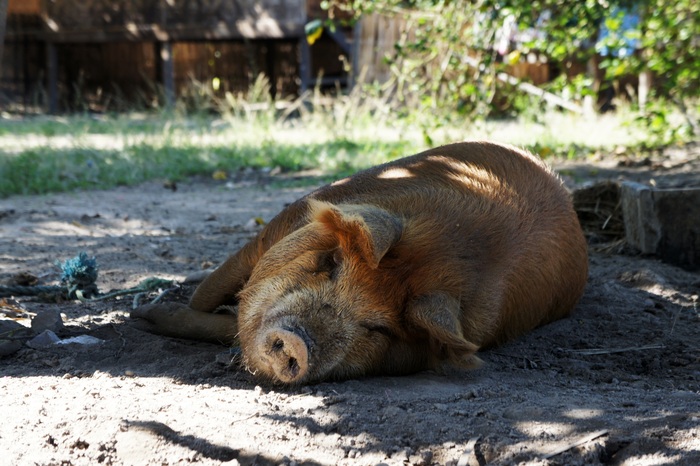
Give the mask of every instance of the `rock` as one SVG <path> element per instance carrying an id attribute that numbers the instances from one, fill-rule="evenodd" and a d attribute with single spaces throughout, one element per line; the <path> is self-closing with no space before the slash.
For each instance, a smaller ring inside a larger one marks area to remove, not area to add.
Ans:
<path id="1" fill-rule="evenodd" d="M 230 350 L 222 352 L 216 354 L 215 358 L 215 362 L 225 366 L 229 366 L 234 364 L 241 358 L 241 353 L 239 348 L 231 348 Z"/>
<path id="2" fill-rule="evenodd" d="M 95 337 L 87 335 L 78 335 L 80 336 L 73 337 L 57 342 L 56 344 L 66 345 L 70 344 L 89 345 L 99 344 L 105 341 Z"/>
<path id="3" fill-rule="evenodd" d="M 34 334 L 32 330 L 17 322 L 7 319 L 0 319 L 0 341 L 0 357 L 12 354 L 20 349 L 23 345 L 24 340 L 31 338 Z"/>
<path id="4" fill-rule="evenodd" d="M 22 342 L 17 340 L 12 340 L 0 339 L 0 357 L 10 355 L 18 351 L 22 346 Z"/>
<path id="5" fill-rule="evenodd" d="M 63 329 L 63 322 L 59 311 L 55 309 L 46 309 L 41 311 L 32 319 L 31 324 L 32 330 L 38 334 L 47 330 L 49 330 L 55 333 Z"/>
<path id="6" fill-rule="evenodd" d="M 39 349 L 47 347 L 55 344 L 61 340 L 53 331 L 49 330 L 45 330 L 39 334 L 32 339 L 27 342 L 27 346 L 28 346 L 34 349 Z"/>

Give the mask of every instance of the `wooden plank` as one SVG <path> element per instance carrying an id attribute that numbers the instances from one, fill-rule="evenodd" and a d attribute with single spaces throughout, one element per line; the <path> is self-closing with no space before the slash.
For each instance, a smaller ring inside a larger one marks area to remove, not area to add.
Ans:
<path id="1" fill-rule="evenodd" d="M 351 54 L 351 69 L 348 80 L 348 88 L 352 90 L 361 74 L 361 70 L 359 68 L 360 40 L 362 36 L 363 25 L 362 21 L 357 21 L 354 26 L 353 35 L 353 40 Z"/>
<path id="2" fill-rule="evenodd" d="M 8 14 L 27 15 L 38 15 L 40 12 L 40 0 L 10 0 L 8 7 Z"/>
<path id="3" fill-rule="evenodd" d="M 362 75 L 369 83 L 376 80 L 373 55 L 376 50 L 376 41 L 377 15 L 370 15 L 362 18 L 360 22 L 361 23 L 360 32 L 355 39 L 358 43 L 357 48 L 358 48 L 357 57 L 356 70 L 357 76 Z"/>
<path id="4" fill-rule="evenodd" d="M 157 72 L 159 80 L 163 86 L 164 91 L 165 105 L 168 108 L 172 107 L 175 103 L 175 70 L 174 65 L 172 44 L 169 42 L 156 42 L 155 46 L 156 48 Z"/>
<path id="5" fill-rule="evenodd" d="M 700 188 L 691 187 L 685 188 L 659 189 L 638 183 L 628 181 L 622 183 L 621 198 L 627 243 L 644 253 L 658 255 L 662 260 L 690 270 L 700 270 L 700 225 L 697 220 L 700 216 Z"/>
<path id="6" fill-rule="evenodd" d="M 124 41 L 187 41 L 210 40 L 247 39 L 253 40 L 262 39 L 273 39 L 296 38 L 304 37 L 303 23 L 277 23 L 273 28 L 270 24 L 264 25 L 257 24 L 250 22 L 241 21 L 231 26 L 221 23 L 215 29 L 208 29 L 197 27 L 171 27 L 166 30 L 155 24 L 147 25 L 134 25 L 128 28 L 119 26 L 100 30 L 85 29 L 81 30 L 64 30 L 56 31 L 46 30 L 39 36 L 45 40 L 49 40 L 56 43 L 98 43 Z"/>
<path id="7" fill-rule="evenodd" d="M 5 40 L 6 25 L 6 21 L 8 12 L 8 0 L 0 0 L 0 73 L 2 70 L 2 66 L 3 48 Z"/>
<path id="8" fill-rule="evenodd" d="M 123 40 L 174 40 L 288 38 L 302 37 L 305 17 L 305 0 L 263 0 L 254 2 L 249 0 L 233 0 L 225 2 L 218 0 L 201 0 L 197 2 L 150 0 L 131 1 L 121 0 L 65 0 L 55 1 L 43 0 L 42 5 L 42 17 L 47 34 L 51 34 L 51 40 L 58 42 L 88 42 L 91 38 L 101 42 Z"/>
<path id="9" fill-rule="evenodd" d="M 58 59 L 56 45 L 51 42 L 47 42 L 46 46 L 47 58 L 47 76 L 48 98 L 48 113 L 53 114 L 58 113 Z"/>
<path id="10" fill-rule="evenodd" d="M 300 78 L 301 84 L 300 89 L 300 93 L 306 92 L 311 86 L 311 61 L 309 45 L 305 36 L 299 39 L 299 51 L 300 55 L 299 68 Z"/>
<path id="11" fill-rule="evenodd" d="M 265 65 L 266 69 L 266 74 L 269 80 L 270 84 L 270 92 L 272 100 L 276 100 L 277 94 L 277 76 L 275 70 L 275 65 L 277 61 L 276 45 L 272 42 L 268 42 L 266 45 Z"/>
<path id="12" fill-rule="evenodd" d="M 351 46 L 348 42 L 344 33 L 340 27 L 336 26 L 334 29 L 329 27 L 325 28 L 325 32 L 334 40 L 345 54 L 349 56 L 352 53 Z"/>

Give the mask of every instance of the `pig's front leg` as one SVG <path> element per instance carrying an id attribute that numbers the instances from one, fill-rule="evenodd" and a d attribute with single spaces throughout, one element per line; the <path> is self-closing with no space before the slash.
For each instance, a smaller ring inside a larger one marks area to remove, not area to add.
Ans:
<path id="1" fill-rule="evenodd" d="M 141 306 L 131 312 L 132 323 L 136 328 L 153 333 L 174 337 L 232 345 L 237 344 L 237 317 L 229 313 L 217 313 L 196 311 L 184 304 L 176 303 L 158 303 Z"/>
<path id="2" fill-rule="evenodd" d="M 229 312 L 219 312 L 223 308 L 229 309 L 236 301 L 236 296 L 249 277 L 258 254 L 258 249 L 255 240 L 244 246 L 238 253 L 230 257 L 201 283 L 192 295 L 189 305 L 177 303 L 161 303 L 144 305 L 131 312 L 132 324 L 141 330 L 174 337 L 227 344 L 237 344 L 237 316 Z"/>
<path id="3" fill-rule="evenodd" d="M 215 270 L 197 287 L 190 300 L 189 306 L 194 310 L 207 313 L 215 312 L 220 306 L 234 304 L 237 300 L 237 295 L 249 278 L 260 254 L 260 250 L 257 241 L 250 241 L 239 252 L 229 258 Z"/>

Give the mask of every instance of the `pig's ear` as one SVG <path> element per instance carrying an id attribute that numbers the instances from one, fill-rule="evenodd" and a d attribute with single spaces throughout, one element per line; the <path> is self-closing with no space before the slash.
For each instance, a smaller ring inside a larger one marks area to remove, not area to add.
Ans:
<path id="1" fill-rule="evenodd" d="M 359 205 L 349 204 L 334 205 L 326 202 L 310 200 L 309 204 L 312 217 L 315 221 L 320 222 L 333 231 L 339 239 L 341 248 L 348 251 L 358 251 L 372 268 L 377 268 L 381 260 L 388 250 L 400 239 L 403 228 L 401 220 L 387 211 L 372 205 L 363 204 Z"/>
<path id="2" fill-rule="evenodd" d="M 460 311 L 459 306 L 459 301 L 441 292 L 423 295 L 413 299 L 407 306 L 407 320 L 409 324 L 426 332 L 435 353 L 439 358 L 463 367 L 475 367 L 481 365 L 481 360 L 475 356 L 478 346 L 466 340 L 463 335 L 458 317 Z"/>

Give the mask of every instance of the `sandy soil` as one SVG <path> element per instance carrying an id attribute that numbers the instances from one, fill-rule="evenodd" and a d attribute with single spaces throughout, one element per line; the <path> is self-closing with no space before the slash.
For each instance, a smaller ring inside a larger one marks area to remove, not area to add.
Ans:
<path id="1" fill-rule="evenodd" d="M 25 297 L 0 301 L 0 322 L 14 321 L 28 326 L 32 317 L 60 311 L 64 325 L 60 339 L 90 334 L 101 341 L 96 344 L 55 344 L 35 349 L 25 346 L 0 360 L 0 465 L 345 464 L 481 465 L 486 464 L 700 464 L 700 316 L 697 309 L 700 276 L 650 258 L 630 254 L 626 248 L 592 245 L 590 283 L 573 316 L 537 330 L 507 346 L 481 353 L 486 365 L 472 372 L 422 373 L 407 377 L 366 379 L 316 385 L 293 390 L 257 385 L 255 379 L 234 364 L 226 347 L 150 335 L 131 327 L 128 316 L 134 296 L 95 302 L 42 303 Z M 159 183 L 95 192 L 0 199 L 0 281 L 6 282 L 22 272 L 36 276 L 41 284 L 55 284 L 60 275 L 55 263 L 85 251 L 98 258 L 100 290 L 123 289 L 151 276 L 180 279 L 222 260 L 255 232 L 253 217 L 266 219 L 311 188 L 279 189 L 268 177 L 247 173 L 232 181 L 191 180 L 171 190 Z M 643 164 L 608 157 L 589 164 L 560 164 L 572 184 L 611 178 L 653 179 L 659 184 L 700 186 L 699 156 L 680 151 Z M 184 300 L 192 288 L 190 284 L 171 291 L 164 299 Z"/>

